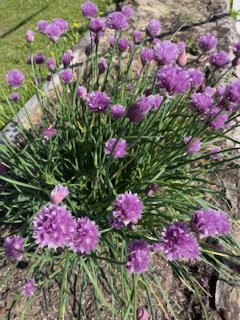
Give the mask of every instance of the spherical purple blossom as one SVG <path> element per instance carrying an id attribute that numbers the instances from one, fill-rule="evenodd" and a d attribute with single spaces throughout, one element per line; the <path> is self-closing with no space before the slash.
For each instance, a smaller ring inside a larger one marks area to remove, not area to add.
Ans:
<path id="1" fill-rule="evenodd" d="M 132 34 L 133 39 L 136 44 L 141 42 L 142 38 L 142 34 L 141 31 L 135 30 Z"/>
<path id="2" fill-rule="evenodd" d="M 50 23 L 46 28 L 46 29 L 45 33 L 47 34 L 50 40 L 54 43 L 61 37 L 62 33 L 62 32 L 59 26 L 53 23 Z"/>
<path id="3" fill-rule="evenodd" d="M 63 199 L 67 197 L 69 193 L 68 188 L 60 185 L 56 185 L 54 189 L 52 191 L 50 197 L 52 203 L 56 205 L 58 205 Z"/>
<path id="4" fill-rule="evenodd" d="M 69 66 L 73 58 L 73 54 L 72 50 L 67 50 L 64 54 L 62 58 L 62 62 L 64 66 L 65 67 Z"/>
<path id="5" fill-rule="evenodd" d="M 129 254 L 127 259 L 126 266 L 127 270 L 130 272 L 139 273 L 147 271 L 150 260 L 150 252 L 149 247 L 147 243 L 144 239 L 137 239 L 139 240 L 134 240 L 129 244 L 128 249 Z"/>
<path id="6" fill-rule="evenodd" d="M 48 70 L 52 72 L 56 69 L 56 65 L 54 59 L 52 58 L 47 58 L 46 63 Z"/>
<path id="7" fill-rule="evenodd" d="M 53 137 L 56 136 L 57 132 L 57 131 L 54 127 L 50 126 L 50 127 L 44 129 L 43 134 L 44 139 L 48 140 Z"/>
<path id="8" fill-rule="evenodd" d="M 204 92 L 194 93 L 192 96 L 192 101 L 193 109 L 197 112 L 202 115 L 208 115 L 213 106 L 213 99 L 211 93 L 210 93 L 205 90 Z"/>
<path id="9" fill-rule="evenodd" d="M 70 245 L 70 249 L 75 252 L 81 254 L 85 254 L 90 252 L 95 249 L 99 241 L 99 236 L 100 238 L 98 226 L 94 222 L 87 218 L 78 218 L 76 222 L 73 235 L 72 236 L 69 245 Z"/>
<path id="10" fill-rule="evenodd" d="M 191 83 L 190 82 L 190 77 L 188 73 L 179 67 L 177 66 L 175 67 L 164 67 L 159 70 L 157 74 L 158 86 L 167 90 L 170 94 L 183 93 L 187 91 L 190 87 Z"/>
<path id="11" fill-rule="evenodd" d="M 126 5 L 124 5 L 121 10 L 121 12 L 125 15 L 128 20 L 130 19 L 133 14 L 133 9 L 130 7 Z"/>
<path id="12" fill-rule="evenodd" d="M 9 71 L 6 76 L 6 80 L 9 86 L 16 88 L 20 87 L 22 84 L 25 78 L 23 74 L 18 70 L 17 69 L 13 69 Z"/>
<path id="13" fill-rule="evenodd" d="M 204 74 L 198 69 L 193 68 L 189 68 L 188 70 L 187 68 L 187 71 L 190 77 L 190 82 L 192 86 L 198 86 L 203 83 L 204 78 Z"/>
<path id="14" fill-rule="evenodd" d="M 233 44 L 233 51 L 234 55 L 238 58 L 240 57 L 240 41 Z"/>
<path id="15" fill-rule="evenodd" d="M 209 62 L 216 67 L 222 67 L 228 64 L 229 62 L 229 57 L 227 53 L 226 52 L 222 50 L 222 51 L 212 53 L 209 57 Z"/>
<path id="16" fill-rule="evenodd" d="M 5 238 L 3 245 L 4 250 L 7 257 L 14 260 L 21 260 L 24 250 L 24 238 L 23 238 L 20 236 L 12 235 L 14 236 L 9 236 Z"/>
<path id="17" fill-rule="evenodd" d="M 98 17 L 96 18 L 91 18 L 90 23 L 90 30 L 96 33 L 97 33 L 104 30 L 105 26 L 105 22 L 102 18 Z"/>
<path id="18" fill-rule="evenodd" d="M 127 116 L 131 122 L 139 122 L 143 120 L 151 108 L 151 107 L 148 103 L 148 101 L 146 97 L 142 97 L 140 98 L 128 108 L 127 112 Z"/>
<path id="19" fill-rule="evenodd" d="M 122 52 L 126 51 L 129 45 L 129 42 L 127 38 L 123 37 L 122 37 L 118 40 L 118 44 L 117 42 L 119 50 Z"/>
<path id="20" fill-rule="evenodd" d="M 163 97 L 161 95 L 157 94 L 153 95 L 150 95 L 146 97 L 147 104 L 149 105 L 150 109 L 150 110 L 155 111 L 157 111 L 161 105 L 163 100 Z"/>
<path id="21" fill-rule="evenodd" d="M 29 30 L 26 31 L 26 40 L 29 44 L 30 43 L 34 41 L 34 32 L 33 31 L 29 29 Z"/>
<path id="22" fill-rule="evenodd" d="M 154 56 L 154 51 L 150 48 L 143 48 L 143 50 L 141 52 L 141 61 L 143 65 L 147 65 L 153 60 Z"/>
<path id="23" fill-rule="evenodd" d="M 45 58 L 43 54 L 42 53 L 38 53 L 34 55 L 34 60 L 36 64 L 43 64 L 45 62 Z"/>
<path id="24" fill-rule="evenodd" d="M 177 59 L 179 54 L 179 50 L 178 48 L 175 44 L 168 40 L 164 40 L 164 41 L 158 43 L 154 45 L 154 57 L 157 62 L 161 65 L 170 64 L 175 63 Z"/>
<path id="25" fill-rule="evenodd" d="M 161 30 L 161 25 L 159 21 L 157 20 L 150 20 L 147 27 L 146 31 L 148 36 L 152 38 L 154 38 L 158 36 L 160 34 Z"/>
<path id="26" fill-rule="evenodd" d="M 88 95 L 87 100 L 87 104 L 90 110 L 94 112 L 99 113 L 103 112 L 109 107 L 110 103 L 110 98 L 104 92 L 96 91 L 98 92 L 93 92 Z"/>
<path id="27" fill-rule="evenodd" d="M 34 280 L 31 278 L 27 279 L 27 280 L 22 287 L 22 291 L 24 296 L 27 297 L 32 296 L 34 293 L 36 289 L 36 285 Z"/>
<path id="28" fill-rule="evenodd" d="M 164 253 L 167 260 L 171 260 L 186 259 L 196 259 L 200 255 L 200 251 L 199 246 L 196 239 L 190 231 L 185 222 L 180 221 L 169 224 L 163 231 L 162 236 L 159 246 L 159 250 Z"/>
<path id="29" fill-rule="evenodd" d="M 111 117 L 114 119 L 122 119 L 120 118 L 124 117 L 126 110 L 127 109 L 123 106 L 119 104 L 115 104 L 117 105 L 113 105 L 111 108 Z"/>
<path id="30" fill-rule="evenodd" d="M 229 119 L 229 117 L 227 113 L 220 113 L 221 111 L 222 110 L 218 108 L 214 108 L 214 109 L 211 113 L 214 119 L 211 122 L 211 127 L 215 129 L 225 129 L 228 121 Z"/>
<path id="31" fill-rule="evenodd" d="M 119 223 L 122 227 L 126 226 L 130 224 L 137 224 L 138 220 L 141 218 L 142 214 L 143 204 L 142 202 L 136 193 L 134 194 L 130 191 L 123 194 L 118 195 L 114 203 L 114 209 L 112 213 L 112 218 L 111 222 L 112 224 L 115 222 Z"/>
<path id="32" fill-rule="evenodd" d="M 33 221 L 33 236 L 37 244 L 39 244 L 41 248 L 45 247 L 52 248 L 63 248 L 68 245 L 72 235 L 75 229 L 75 222 L 70 211 L 67 210 L 66 207 L 62 207 L 58 205 L 52 205 L 52 204 L 41 209 L 36 216 Z"/>
<path id="33" fill-rule="evenodd" d="M 68 22 L 63 19 L 64 18 L 55 18 L 57 19 L 53 19 L 52 22 L 54 25 L 60 29 L 61 33 L 62 34 L 66 32 L 67 32 L 68 28 Z"/>
<path id="34" fill-rule="evenodd" d="M 81 7 L 81 9 L 83 16 L 87 17 L 89 17 L 87 18 L 92 17 L 96 15 L 98 11 L 98 8 L 90 1 L 86 1 Z"/>
<path id="35" fill-rule="evenodd" d="M 222 93 L 225 94 L 227 99 L 231 102 L 236 103 L 240 103 L 240 80 L 238 79 L 234 81 L 231 84 L 226 87 L 226 90 Z"/>
<path id="36" fill-rule="evenodd" d="M 149 314 L 146 309 L 140 308 L 138 308 L 136 312 L 137 320 L 149 320 L 150 318 Z"/>
<path id="37" fill-rule="evenodd" d="M 60 77 L 62 81 L 66 84 L 68 84 L 72 82 L 73 80 L 73 74 L 72 69 L 68 68 L 63 70 L 60 72 Z"/>
<path id="38" fill-rule="evenodd" d="M 87 89 L 83 86 L 79 86 L 77 90 L 77 97 L 82 99 L 85 100 L 87 99 Z"/>
<path id="39" fill-rule="evenodd" d="M 126 16 L 121 12 L 115 12 L 117 11 L 113 12 L 108 16 L 106 23 L 106 26 L 111 29 L 119 30 L 119 29 L 123 30 L 127 28 L 128 24 Z"/>
<path id="40" fill-rule="evenodd" d="M 218 41 L 217 38 L 210 33 L 205 34 L 207 35 L 203 35 L 199 37 L 198 42 L 200 48 L 204 51 L 210 51 L 216 47 Z"/>
<path id="41" fill-rule="evenodd" d="M 115 158 L 122 158 L 126 156 L 126 154 L 127 142 L 123 139 L 120 138 L 117 142 L 117 140 L 116 138 L 112 138 L 105 142 L 105 146 L 104 150 L 107 155 L 112 155 L 114 159 Z"/>
<path id="42" fill-rule="evenodd" d="M 37 28 L 39 32 L 45 34 L 48 26 L 49 25 L 48 21 L 44 20 L 41 20 L 37 22 Z"/>
<path id="43" fill-rule="evenodd" d="M 188 154 L 193 155 L 197 153 L 201 150 L 201 141 L 199 139 L 191 137 L 192 136 L 188 136 L 184 138 L 184 142 L 186 145 L 185 150 Z"/>
<path id="44" fill-rule="evenodd" d="M 17 92 L 12 92 L 9 97 L 10 100 L 14 102 L 18 102 L 20 99 L 20 94 Z"/>
<path id="45" fill-rule="evenodd" d="M 191 226 L 194 231 L 198 233 L 200 238 L 204 238 L 210 236 L 214 236 L 223 235 L 229 232 L 231 228 L 230 221 L 228 217 L 225 213 L 214 210 L 210 208 L 206 209 L 203 209 L 195 211 L 191 220 Z"/>

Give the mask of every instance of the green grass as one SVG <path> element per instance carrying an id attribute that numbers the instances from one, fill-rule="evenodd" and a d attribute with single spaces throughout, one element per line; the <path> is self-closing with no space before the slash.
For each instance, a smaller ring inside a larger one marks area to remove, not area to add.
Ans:
<path id="1" fill-rule="evenodd" d="M 26 63 L 26 58 L 29 53 L 29 47 L 25 40 L 25 33 L 27 29 L 35 30 L 37 21 L 40 20 L 50 20 L 54 18 L 64 18 L 69 22 L 69 26 L 72 27 L 75 22 L 79 23 L 79 26 L 83 25 L 85 20 L 82 16 L 80 10 L 80 6 L 86 0 L 0 0 L 0 49 L 1 53 L 0 62 L 0 86 L 6 93 L 8 96 L 9 90 L 5 82 L 5 76 L 8 71 L 14 68 L 21 70 L 25 75 L 26 79 L 25 84 L 29 83 L 31 69 Z M 0 127 L 7 123 L 12 116 L 9 110 L 9 107 L 1 91 L 0 100 Z M 33 47 L 33 51 L 36 52 L 42 51 L 44 53 L 49 47 L 46 37 L 36 33 L 35 41 Z M 106 0 L 91 0 L 98 5 L 100 11 L 104 11 L 112 1 Z M 25 87 L 24 94 L 21 89 L 22 99 L 18 107 L 20 107 L 30 96 L 31 92 L 27 92 Z M 72 43 L 65 42 L 66 47 Z"/>

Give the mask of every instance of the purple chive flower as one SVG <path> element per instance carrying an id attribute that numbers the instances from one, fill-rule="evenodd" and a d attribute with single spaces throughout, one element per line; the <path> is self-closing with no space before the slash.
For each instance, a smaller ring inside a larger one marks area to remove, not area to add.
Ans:
<path id="1" fill-rule="evenodd" d="M 158 36 L 160 34 L 161 30 L 161 25 L 159 21 L 157 20 L 150 20 L 147 27 L 146 32 L 149 37 L 154 38 Z"/>
<path id="2" fill-rule="evenodd" d="M 3 245 L 3 248 L 5 252 L 6 257 L 7 257 L 14 260 L 21 260 L 23 255 L 24 249 L 24 238 L 20 237 L 22 236 L 12 235 L 14 236 L 9 236 L 5 238 Z"/>
<path id="3" fill-rule="evenodd" d="M 62 32 L 59 26 L 53 23 L 50 23 L 46 28 L 46 33 L 51 41 L 54 43 L 58 41 L 57 40 L 61 37 L 62 33 Z"/>
<path id="4" fill-rule="evenodd" d="M 20 99 L 20 94 L 18 92 L 14 92 L 10 94 L 9 99 L 14 102 L 18 102 Z"/>
<path id="5" fill-rule="evenodd" d="M 57 131 L 54 127 L 50 126 L 50 127 L 44 129 L 43 134 L 44 139 L 49 140 L 49 139 L 54 137 L 55 135 L 56 137 Z"/>
<path id="6" fill-rule="evenodd" d="M 18 70 L 17 69 L 13 69 L 9 71 L 6 76 L 6 80 L 9 86 L 12 87 L 17 88 L 21 86 L 25 78 L 23 74 Z"/>
<path id="7" fill-rule="evenodd" d="M 110 47 L 114 48 L 113 47 L 115 46 L 116 40 L 114 36 L 112 35 L 110 35 L 109 40 Z"/>
<path id="8" fill-rule="evenodd" d="M 122 52 L 126 51 L 128 49 L 129 43 L 128 39 L 124 37 L 122 37 L 118 40 L 118 44 L 117 42 L 119 50 Z"/>
<path id="9" fill-rule="evenodd" d="M 225 91 L 221 94 L 223 95 L 225 94 L 227 99 L 231 102 L 236 103 L 240 103 L 240 80 L 236 80 L 231 83 L 231 84 L 226 87 L 226 91 Z"/>
<path id="10" fill-rule="evenodd" d="M 81 6 L 81 10 L 84 17 L 88 17 L 88 18 L 92 17 L 96 15 L 98 11 L 98 9 L 91 1 L 87 1 Z"/>
<path id="11" fill-rule="evenodd" d="M 150 106 L 150 110 L 155 111 L 157 111 L 161 105 L 163 100 L 163 97 L 161 95 L 157 94 L 153 95 L 148 95 L 150 96 L 146 97 L 146 100 L 149 106 Z"/>
<path id="12" fill-rule="evenodd" d="M 201 150 L 201 141 L 199 139 L 191 137 L 192 136 L 188 136 L 184 138 L 184 142 L 186 145 L 185 152 L 191 155 L 193 155 L 197 153 Z"/>
<path id="13" fill-rule="evenodd" d="M 100 237 L 98 226 L 94 222 L 87 218 L 78 218 L 76 222 L 73 235 L 72 236 L 69 245 L 70 245 L 70 249 L 75 252 L 81 254 L 85 254 L 90 252 L 96 248 L 99 241 L 99 237 Z"/>
<path id="14" fill-rule="evenodd" d="M 105 22 L 102 18 L 98 17 L 96 18 L 91 18 L 90 23 L 90 30 L 96 33 L 97 33 L 104 30 L 105 28 Z"/>
<path id="15" fill-rule="evenodd" d="M 30 278 L 28 279 L 27 280 L 22 287 L 22 291 L 24 296 L 27 297 L 32 296 L 34 293 L 36 289 L 36 285 L 34 280 Z"/>
<path id="16" fill-rule="evenodd" d="M 177 46 L 179 50 L 179 54 L 181 54 L 185 52 L 186 45 L 184 41 L 181 41 L 177 43 Z"/>
<path id="17" fill-rule="evenodd" d="M 151 105 L 148 104 L 148 101 L 146 97 L 142 97 L 140 98 L 128 108 L 127 112 L 127 116 L 131 122 L 139 122 L 143 120 L 151 108 Z"/>
<path id="18" fill-rule="evenodd" d="M 69 193 L 68 188 L 60 185 L 57 185 L 52 191 L 50 197 L 52 203 L 56 205 L 58 205 L 63 199 L 67 197 Z"/>
<path id="19" fill-rule="evenodd" d="M 213 120 L 211 122 L 211 127 L 215 129 L 225 129 L 227 125 L 227 123 L 229 119 L 229 117 L 227 113 L 221 113 L 221 109 L 216 107 L 211 110 L 211 115 L 213 118 Z"/>
<path id="20" fill-rule="evenodd" d="M 73 54 L 72 50 L 68 49 L 70 50 L 67 50 L 64 54 L 62 58 L 62 62 L 64 66 L 65 67 L 69 66 L 73 58 Z"/>
<path id="21" fill-rule="evenodd" d="M 240 58 L 240 41 L 233 44 L 233 51 L 234 55 L 238 58 Z"/>
<path id="22" fill-rule="evenodd" d="M 125 16 L 128 20 L 130 19 L 133 14 L 133 9 L 130 7 L 126 5 L 124 5 L 121 10 L 121 11 Z"/>
<path id="23" fill-rule="evenodd" d="M 199 246 L 196 239 L 190 231 L 185 223 L 181 221 L 177 221 L 179 222 L 174 222 L 169 225 L 163 229 L 162 237 L 158 247 L 158 251 L 159 250 L 164 253 L 167 260 L 190 259 L 196 259 L 200 255 L 200 251 Z"/>
<path id="24" fill-rule="evenodd" d="M 149 320 L 150 317 L 146 309 L 140 308 L 138 308 L 136 312 L 137 320 Z"/>
<path id="25" fill-rule="evenodd" d="M 105 142 L 105 146 L 104 150 L 107 155 L 112 155 L 114 159 L 118 158 L 122 158 L 126 156 L 126 154 L 127 142 L 123 139 L 120 138 L 118 141 L 114 138 L 112 138 Z M 116 144 L 116 140 L 117 142 Z"/>
<path id="26" fill-rule="evenodd" d="M 88 95 L 87 100 L 87 104 L 89 108 L 92 112 L 100 113 L 105 111 L 109 106 L 110 102 L 110 98 L 104 92 L 96 91 L 98 92 L 93 92 Z"/>
<path id="27" fill-rule="evenodd" d="M 146 196 L 151 197 L 154 193 L 160 189 L 160 186 L 157 184 L 152 184 L 148 186 L 144 192 Z"/>
<path id="28" fill-rule="evenodd" d="M 229 232 L 231 228 L 230 221 L 228 217 L 225 213 L 214 210 L 210 208 L 206 209 L 203 209 L 195 211 L 191 220 L 191 226 L 194 231 L 198 233 L 200 238 L 204 238 L 210 236 L 214 236 L 223 235 Z"/>
<path id="29" fill-rule="evenodd" d="M 52 58 L 47 58 L 46 63 L 48 70 L 52 72 L 56 69 L 56 65 L 54 59 Z"/>
<path id="30" fill-rule="evenodd" d="M 142 35 L 141 31 L 135 30 L 132 34 L 133 40 L 135 44 L 136 44 L 140 43 L 142 39 Z"/>
<path id="31" fill-rule="evenodd" d="M 120 119 L 124 117 L 126 110 L 127 109 L 123 106 L 119 104 L 115 104 L 117 105 L 113 105 L 111 108 L 111 117 L 114 119 Z"/>
<path id="32" fill-rule="evenodd" d="M 175 44 L 168 40 L 164 40 L 164 41 L 158 43 L 154 45 L 154 57 L 158 64 L 161 65 L 170 64 L 175 63 L 179 55 L 179 50 L 177 46 Z"/>
<path id="33" fill-rule="evenodd" d="M 68 28 L 68 22 L 66 21 L 62 18 L 55 18 L 57 19 L 53 19 L 52 22 L 54 25 L 55 26 L 59 28 L 61 32 L 62 35 L 64 33 L 67 32 Z"/>
<path id="34" fill-rule="evenodd" d="M 204 78 L 204 74 L 198 69 L 193 68 L 189 68 L 188 70 L 187 68 L 187 71 L 190 77 L 190 80 L 191 86 L 195 86 L 194 87 L 198 86 L 203 83 Z"/>
<path id="35" fill-rule="evenodd" d="M 33 236 L 37 243 L 41 248 L 45 247 L 52 248 L 63 248 L 68 245 L 72 235 L 75 229 L 75 222 L 70 211 L 67 210 L 66 207 L 62 207 L 58 205 L 52 205 L 52 204 L 41 209 L 36 216 L 33 221 Z"/>
<path id="36" fill-rule="evenodd" d="M 228 54 L 224 51 L 223 50 L 221 51 L 212 53 L 209 57 L 209 61 L 213 66 L 218 67 L 222 67 L 228 64 L 229 62 L 229 58 Z"/>
<path id="37" fill-rule="evenodd" d="M 45 58 L 43 54 L 42 53 L 38 53 L 34 55 L 34 60 L 36 64 L 41 64 L 45 63 Z"/>
<path id="38" fill-rule="evenodd" d="M 217 147 L 213 147 L 209 149 L 208 152 L 208 153 L 211 157 L 212 158 L 215 160 L 222 161 L 224 157 L 223 156 L 221 148 Z"/>
<path id="39" fill-rule="evenodd" d="M 33 31 L 29 29 L 29 30 L 26 31 L 26 40 L 29 44 L 30 43 L 34 41 L 34 32 Z"/>
<path id="40" fill-rule="evenodd" d="M 68 84 L 72 82 L 73 80 L 73 74 L 72 69 L 68 68 L 63 70 L 60 72 L 60 77 L 62 81 L 66 84 Z"/>
<path id="41" fill-rule="evenodd" d="M 198 42 L 200 48 L 204 51 L 210 51 L 215 48 L 218 42 L 217 38 L 210 33 L 205 34 L 207 35 L 203 35 L 199 37 Z"/>
<path id="42" fill-rule="evenodd" d="M 118 223 L 121 228 L 126 226 L 130 224 L 137 224 L 138 220 L 142 217 L 143 204 L 142 202 L 136 193 L 134 194 L 130 191 L 123 194 L 118 195 L 114 203 L 114 209 L 111 216 L 110 220 L 114 228 Z"/>
<path id="43" fill-rule="evenodd" d="M 101 58 L 100 63 L 99 61 L 98 66 L 99 74 L 103 74 L 107 69 L 108 67 L 107 62 L 105 58 Z"/>
<path id="44" fill-rule="evenodd" d="M 48 26 L 49 25 L 48 21 L 44 20 L 41 20 L 37 22 L 37 28 L 39 32 L 45 34 Z"/>
<path id="45" fill-rule="evenodd" d="M 185 42 L 181 41 L 177 43 L 178 51 L 179 49 L 179 54 L 177 60 L 177 64 L 182 67 L 186 65 L 187 61 L 187 56 L 185 50 L 185 46 L 186 48 Z"/>
<path id="46" fill-rule="evenodd" d="M 127 259 L 126 266 L 127 270 L 132 273 L 139 273 L 147 271 L 150 260 L 150 252 L 149 247 L 147 243 L 144 239 L 141 239 L 137 240 L 133 240 L 128 246 L 128 250 L 129 254 Z"/>
<path id="47" fill-rule="evenodd" d="M 154 55 L 154 51 L 150 48 L 143 48 L 143 50 L 141 52 L 141 61 L 143 65 L 148 65 L 153 59 Z"/>
<path id="48" fill-rule="evenodd" d="M 183 93 L 187 91 L 190 87 L 190 77 L 188 73 L 176 65 L 175 67 L 164 67 L 159 70 L 157 74 L 158 86 L 167 90 L 170 94 Z"/>
<path id="49" fill-rule="evenodd" d="M 193 109 L 197 112 L 202 115 L 208 115 L 213 106 L 213 101 L 212 94 L 209 92 L 205 90 L 204 92 L 198 93 L 194 93 L 192 96 L 192 103 Z"/>
<path id="50" fill-rule="evenodd" d="M 92 51 L 92 47 L 91 43 L 89 44 L 85 47 L 85 53 L 88 58 L 90 56 Z"/>
<path id="51" fill-rule="evenodd" d="M 117 11 L 113 12 L 108 16 L 106 23 L 106 26 L 111 29 L 119 30 L 119 29 L 123 30 L 127 28 L 128 24 L 126 16 L 121 12 L 115 12 Z"/>
<path id="52" fill-rule="evenodd" d="M 79 86 L 77 90 L 77 97 L 82 99 L 85 100 L 87 99 L 87 89 L 83 86 Z"/>

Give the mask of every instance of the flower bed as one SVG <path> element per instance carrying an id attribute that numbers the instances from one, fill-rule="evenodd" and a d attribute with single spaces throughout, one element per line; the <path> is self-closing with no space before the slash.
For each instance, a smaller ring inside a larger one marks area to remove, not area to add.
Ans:
<path id="1" fill-rule="evenodd" d="M 7 141 L 1 148 L 1 178 L 3 182 L 3 214 L 0 222 L 12 225 L 14 233 L 4 240 L 2 253 L 9 259 L 28 261 L 29 267 L 19 294 L 23 293 L 31 301 L 37 291 L 56 279 L 60 281 L 59 320 L 65 315 L 73 274 L 77 275 L 74 281 L 79 285 L 79 307 L 78 318 L 85 314 L 84 297 L 86 284 L 92 284 L 96 312 L 101 316 L 102 307 L 108 318 L 139 319 L 155 318 L 156 308 L 161 308 L 166 316 L 177 317 L 158 280 L 152 272 L 152 260 L 163 262 L 170 266 L 175 274 L 187 288 L 196 294 L 205 313 L 203 298 L 206 293 L 203 283 L 191 273 L 188 262 L 195 261 L 206 264 L 227 278 L 237 281 L 239 277 L 231 266 L 237 266 L 239 247 L 231 234 L 231 224 L 235 222 L 225 211 L 225 199 L 218 182 L 208 180 L 211 173 L 234 169 L 237 148 L 220 149 L 217 143 L 223 139 L 234 140 L 227 134 L 238 126 L 240 95 L 240 80 L 221 85 L 226 74 L 231 72 L 240 60 L 240 43 L 233 44 L 234 58 L 231 62 L 227 52 L 216 50 L 218 40 L 210 33 L 201 36 L 197 42 L 203 53 L 195 60 L 188 64 L 184 42 L 174 43 L 170 40 L 160 41 L 161 25 L 158 20 L 151 20 L 146 27 L 146 35 L 135 29 L 130 40 L 125 32 L 131 19 L 132 9 L 125 5 L 120 12 L 113 12 L 106 19 L 95 17 L 98 9 L 89 1 L 82 6 L 82 13 L 89 21 L 90 34 L 89 45 L 84 49 L 88 60 L 76 69 L 71 65 L 72 53 L 68 50 L 61 59 L 63 66 L 60 72 L 61 87 L 54 87 L 55 99 L 45 96 L 37 80 L 40 74 L 48 69 L 50 82 L 59 64 L 51 58 L 46 59 L 39 54 L 30 57 L 29 61 L 32 66 L 34 85 L 42 113 L 40 124 L 28 131 L 22 128 L 21 133 L 24 143 L 18 143 L 14 149 Z M 54 23 L 38 26 L 57 46 L 61 28 Z M 10 88 L 20 87 L 25 78 L 18 70 L 11 70 L 6 77 Z M 114 30 L 114 36 L 110 36 L 108 46 L 102 48 L 101 41 L 106 29 Z M 142 309 L 147 295 L 149 311 Z M 47 273 L 47 279 L 43 279 L 41 270 Z M 66 22 L 60 21 L 62 27 Z"/>

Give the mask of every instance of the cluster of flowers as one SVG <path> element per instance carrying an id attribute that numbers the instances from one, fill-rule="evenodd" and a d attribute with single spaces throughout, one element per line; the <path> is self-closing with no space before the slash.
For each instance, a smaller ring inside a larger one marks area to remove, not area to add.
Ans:
<path id="1" fill-rule="evenodd" d="M 162 252 L 167 260 L 190 259 L 197 259 L 200 254 L 200 248 L 197 239 L 191 231 L 186 222 L 180 221 L 172 223 L 164 228 L 161 239 L 159 243 L 149 244 L 143 239 L 137 240 L 133 240 L 128 247 L 129 254 L 126 266 L 129 272 L 145 272 L 148 268 L 150 260 L 150 252 Z M 231 228 L 229 219 L 225 213 L 208 208 L 209 209 L 204 209 L 195 211 L 190 222 L 190 226 L 193 232 L 197 234 L 200 239 L 223 235 L 229 232 Z"/>

